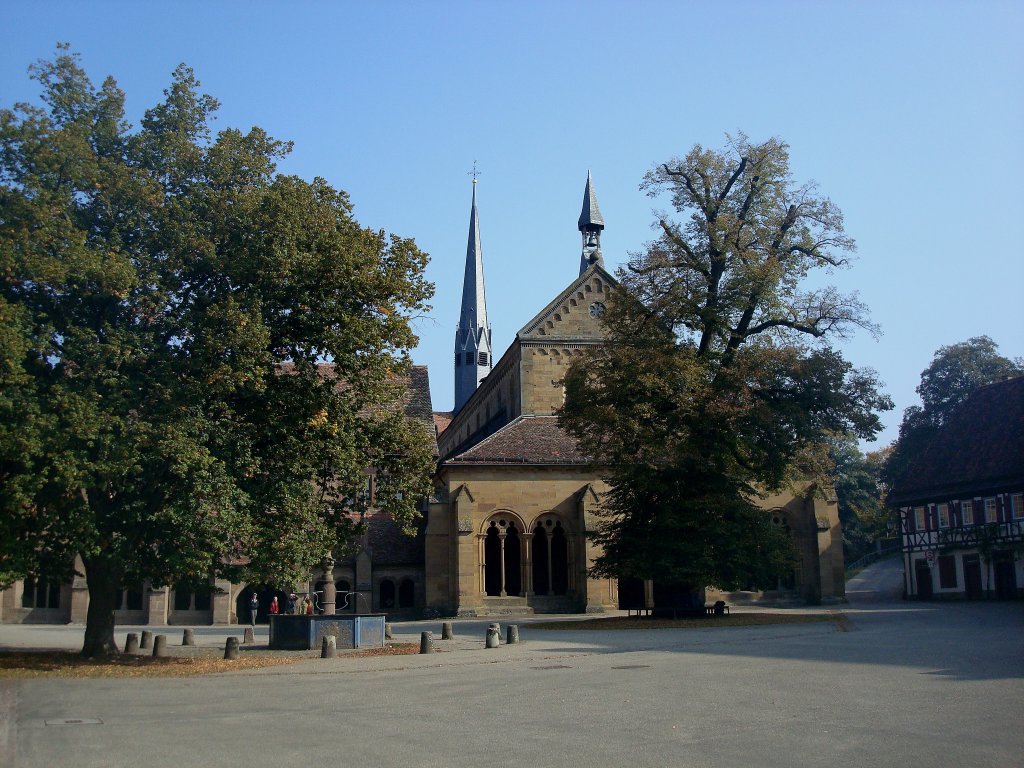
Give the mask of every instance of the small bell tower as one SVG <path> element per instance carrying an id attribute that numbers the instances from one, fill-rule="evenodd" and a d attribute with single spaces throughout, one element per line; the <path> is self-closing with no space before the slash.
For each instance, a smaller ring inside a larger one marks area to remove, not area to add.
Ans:
<path id="1" fill-rule="evenodd" d="M 593 264 L 599 264 L 603 267 L 603 257 L 600 244 L 601 232 L 605 227 L 604 222 L 593 187 L 591 174 L 589 170 L 584 194 L 582 211 L 578 221 L 578 228 L 581 234 L 582 242 L 582 247 L 580 275 Z"/>

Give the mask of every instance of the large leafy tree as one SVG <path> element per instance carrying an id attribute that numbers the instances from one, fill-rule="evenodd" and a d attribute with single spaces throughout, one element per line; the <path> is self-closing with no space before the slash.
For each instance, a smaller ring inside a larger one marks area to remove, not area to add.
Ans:
<path id="1" fill-rule="evenodd" d="M 836 492 L 839 516 L 843 531 L 844 559 L 848 564 L 875 551 L 877 541 L 895 536 L 897 523 L 894 511 L 884 504 L 888 489 L 883 474 L 886 462 L 892 449 L 887 447 L 864 454 L 859 448 L 856 440 L 848 436 L 837 436 L 829 445 L 828 457 L 833 465 L 832 483 Z"/>
<path id="2" fill-rule="evenodd" d="M 276 174 L 276 163 L 291 148 L 258 129 L 209 131 L 216 105 L 186 66 L 178 67 L 162 102 L 146 112 L 137 130 L 125 122 L 123 94 L 109 78 L 97 89 L 65 46 L 50 60 L 29 69 L 42 88 L 43 106 L 20 104 L 0 112 L 0 564 L 4 582 L 26 574 L 67 577 L 77 554 L 83 562 L 91 593 L 83 652 L 91 656 L 115 651 L 113 613 L 117 590 L 146 578 L 159 585 L 217 574 L 293 581 L 351 538 L 367 467 L 382 477 L 376 502 L 407 527 L 414 520 L 416 501 L 429 491 L 430 441 L 401 414 L 401 381 L 415 337 L 409 325 L 433 292 L 423 277 L 426 257 L 411 240 L 359 227 L 347 196 L 318 178 L 312 182 Z"/>
<path id="3" fill-rule="evenodd" d="M 858 327 L 875 332 L 860 301 L 835 289 L 807 287 L 810 272 L 845 267 L 854 242 L 844 234 L 841 212 L 809 184 L 796 185 L 789 174 L 787 146 L 776 138 L 757 145 L 740 134 L 721 151 L 698 147 L 649 171 L 642 186 L 652 196 L 665 196 L 682 219 L 660 214 L 656 226 L 660 235 L 620 271 L 616 301 L 605 317 L 609 341 L 574 365 L 567 376 L 563 423 L 606 470 L 611 493 L 596 538 L 604 549 L 594 568 L 598 573 L 731 588 L 768 583 L 793 556 L 784 535 L 756 505 L 758 495 L 805 475 L 821 462 L 811 460 L 826 435 L 845 432 L 868 438 L 881 428 L 875 410 L 891 407 L 871 370 L 854 370 L 828 342 Z"/>
<path id="4" fill-rule="evenodd" d="M 886 473 L 890 483 L 896 483 L 902 478 L 915 456 L 927 447 L 938 430 L 954 410 L 978 387 L 1024 374 L 1024 360 L 1008 358 L 998 353 L 998 346 L 989 336 L 978 336 L 959 343 L 941 347 L 936 351 L 930 364 L 922 371 L 920 383 L 916 390 L 923 404 L 905 409 L 898 437 L 886 465 Z"/>

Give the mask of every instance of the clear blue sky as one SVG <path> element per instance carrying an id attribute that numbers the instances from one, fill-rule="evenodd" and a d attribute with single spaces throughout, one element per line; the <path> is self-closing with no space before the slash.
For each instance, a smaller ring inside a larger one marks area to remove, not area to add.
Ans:
<path id="1" fill-rule="evenodd" d="M 578 273 L 579 237 L 576 228 L 587 170 L 591 170 L 607 227 L 602 241 L 606 262 L 614 268 L 651 238 L 652 202 L 637 190 L 644 170 L 699 143 L 721 147 L 726 132 L 744 131 L 757 141 L 776 135 L 789 142 L 796 179 L 813 179 L 845 212 L 848 232 L 858 241 L 858 261 L 832 279 L 845 290 L 858 290 L 885 332 L 879 342 L 864 333 L 843 346 L 849 360 L 878 370 L 898 408 L 886 415 L 881 444 L 894 438 L 903 408 L 916 402 L 918 376 L 939 346 L 987 333 L 1007 356 L 1024 356 L 1024 255 L 1020 239 L 1024 170 L 1024 2 L 522 2 L 174 2 L 7 2 L 0 27 L 0 104 L 37 98 L 26 65 L 52 54 L 56 41 L 69 41 L 96 82 L 111 74 L 126 92 L 132 120 L 158 101 L 177 63 L 192 65 L 205 90 L 223 102 L 217 125 L 244 128 L 258 124 L 296 148 L 280 170 L 307 178 L 319 175 L 351 194 L 360 223 L 413 237 L 432 256 L 428 276 L 438 285 L 433 311 L 416 325 L 421 339 L 413 360 L 429 365 L 435 410 L 452 405 L 451 355 L 460 299 L 474 159 L 482 172 L 478 192 L 490 316 L 496 347 L 503 351 L 519 328 Z"/>

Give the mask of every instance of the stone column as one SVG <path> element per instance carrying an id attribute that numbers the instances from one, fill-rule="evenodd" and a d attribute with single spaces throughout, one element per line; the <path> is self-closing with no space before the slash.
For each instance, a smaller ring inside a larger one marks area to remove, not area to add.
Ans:
<path id="1" fill-rule="evenodd" d="M 522 572 L 523 595 L 527 597 L 533 596 L 534 592 L 533 574 L 532 559 L 534 534 L 530 532 L 524 532 L 522 535 L 523 543 Z"/>
<path id="2" fill-rule="evenodd" d="M 233 620 L 234 609 L 233 600 L 233 586 L 230 581 L 223 579 L 215 579 L 211 603 L 212 613 L 211 620 L 213 625 L 226 625 L 237 623 L 237 619 Z"/>
<path id="3" fill-rule="evenodd" d="M 76 557 L 75 566 L 76 573 L 72 579 L 68 619 L 69 623 L 85 623 L 87 618 L 89 599 L 87 579 L 84 575 L 84 566 L 80 557 Z"/>
<path id="4" fill-rule="evenodd" d="M 506 566 L 505 555 L 505 543 L 507 534 L 503 531 L 500 531 L 498 536 L 500 545 L 500 550 L 501 554 L 500 559 L 500 597 L 507 597 L 506 586 L 506 575 L 505 570 Z"/>
<path id="5" fill-rule="evenodd" d="M 155 587 L 149 586 L 145 591 L 148 598 L 146 609 L 147 611 L 147 625 L 166 625 L 168 617 L 168 608 L 170 588 L 166 586 L 162 587 Z"/>
<path id="6" fill-rule="evenodd" d="M 323 604 L 323 614 L 332 616 L 335 615 L 336 593 L 336 588 L 334 582 L 333 570 L 334 562 L 329 553 L 323 560 L 324 577 Z"/>

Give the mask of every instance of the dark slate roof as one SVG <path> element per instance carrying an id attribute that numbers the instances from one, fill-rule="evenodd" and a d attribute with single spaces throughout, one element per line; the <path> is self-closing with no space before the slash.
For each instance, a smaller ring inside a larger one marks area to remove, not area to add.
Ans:
<path id="1" fill-rule="evenodd" d="M 1024 376 L 980 387 L 948 418 L 927 447 L 911 463 L 902 481 L 895 484 L 889 495 L 889 503 L 908 504 L 1020 489 L 1024 488 Z"/>
<path id="2" fill-rule="evenodd" d="M 492 464 L 586 465 L 591 462 L 581 451 L 576 440 L 560 427 L 556 416 L 520 416 L 471 448 L 446 461 L 445 465 Z"/>
<path id="3" fill-rule="evenodd" d="M 592 181 L 590 172 L 588 171 L 582 210 L 578 222 L 578 229 L 582 231 L 589 226 L 603 229 L 605 224 L 598 205 L 596 195 L 593 189 Z"/>
<path id="4" fill-rule="evenodd" d="M 432 424 L 433 420 L 432 404 L 429 385 L 428 367 L 424 365 L 412 365 L 407 382 L 407 398 L 405 404 L 405 415 L 427 424 Z"/>
<path id="5" fill-rule="evenodd" d="M 373 566 L 421 565 L 424 561 L 425 541 L 425 520 L 421 519 L 417 526 L 415 535 L 406 535 L 401 529 L 389 516 L 381 512 L 372 512 L 367 515 L 367 544 L 372 551 Z M 341 561 L 351 564 L 356 560 L 354 555 Z"/>

